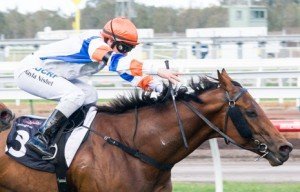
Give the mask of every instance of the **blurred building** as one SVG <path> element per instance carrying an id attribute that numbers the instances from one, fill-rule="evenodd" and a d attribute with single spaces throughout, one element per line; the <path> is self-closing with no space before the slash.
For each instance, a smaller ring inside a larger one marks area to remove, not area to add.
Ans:
<path id="1" fill-rule="evenodd" d="M 135 2 L 132 0 L 116 0 L 115 7 L 115 15 L 116 17 L 121 16 L 123 16 L 131 19 L 136 17 L 136 12 L 135 12 L 133 4 Z"/>
<path id="2" fill-rule="evenodd" d="M 267 9 L 265 5 L 259 1 L 245 0 L 237 0 L 231 1 L 230 0 L 226 3 L 225 7 L 228 8 L 229 18 L 229 24 L 228 22 L 229 27 L 267 27 L 268 23 L 267 22 Z"/>
<path id="3" fill-rule="evenodd" d="M 251 5 L 251 6 L 238 5 L 228 6 L 229 16 L 229 27 L 267 27 L 267 10 L 265 6 L 255 6 Z"/>

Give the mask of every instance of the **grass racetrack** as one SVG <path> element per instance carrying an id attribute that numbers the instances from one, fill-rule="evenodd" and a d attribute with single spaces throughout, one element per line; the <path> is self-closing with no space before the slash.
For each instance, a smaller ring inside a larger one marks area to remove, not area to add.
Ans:
<path id="1" fill-rule="evenodd" d="M 247 182 L 249 183 L 239 182 L 224 182 L 223 185 L 223 191 L 226 192 L 300 192 L 300 183 L 255 183 Z M 173 192 L 215 192 L 215 185 L 212 183 L 200 183 L 174 182 L 173 185 Z"/>

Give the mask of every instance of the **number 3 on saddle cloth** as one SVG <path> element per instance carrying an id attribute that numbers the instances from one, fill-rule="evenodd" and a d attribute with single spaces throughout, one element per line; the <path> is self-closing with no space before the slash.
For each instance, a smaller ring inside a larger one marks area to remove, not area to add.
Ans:
<path id="1" fill-rule="evenodd" d="M 26 142 L 37 133 L 39 128 L 47 118 L 41 117 L 28 115 L 19 117 L 14 121 L 13 126 L 7 138 L 6 149 L 6 154 L 18 162 L 26 166 L 37 170 L 55 173 L 55 167 L 56 159 L 48 161 L 44 160 L 37 154 L 29 149 L 25 147 Z M 84 142 L 88 135 L 88 129 L 85 127 L 90 127 L 91 124 L 97 112 L 97 110 L 95 106 L 88 107 L 90 108 L 83 107 L 79 109 L 70 117 L 64 130 L 58 142 L 58 151 L 56 158 L 58 158 L 57 156 L 62 155 L 67 168 L 69 167 L 78 149 L 82 142 Z"/>

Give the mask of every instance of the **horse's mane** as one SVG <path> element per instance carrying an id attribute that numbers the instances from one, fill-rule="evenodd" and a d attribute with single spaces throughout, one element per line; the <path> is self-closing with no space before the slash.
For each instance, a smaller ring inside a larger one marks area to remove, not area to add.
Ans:
<path id="1" fill-rule="evenodd" d="M 130 96 L 119 96 L 111 101 L 110 101 L 108 105 L 104 105 L 98 106 L 98 112 L 101 112 L 119 114 L 125 112 L 132 109 L 139 108 L 147 106 L 161 107 L 165 105 L 169 101 L 171 101 L 171 95 L 168 90 L 168 85 L 164 84 L 163 86 L 163 90 L 161 94 L 155 98 L 151 97 L 151 92 L 143 92 L 141 95 L 136 92 L 130 92 Z M 176 92 L 176 100 L 181 101 L 179 100 L 188 101 L 194 101 L 200 103 L 204 103 L 197 96 L 209 90 L 215 89 L 220 85 L 216 78 L 212 80 L 207 77 L 199 76 L 197 82 L 192 78 L 189 82 L 188 87 L 184 86 L 179 87 L 179 88 Z M 234 85 L 240 86 L 240 84 L 233 81 Z M 189 87 L 191 90 L 193 91 L 189 91 Z"/>

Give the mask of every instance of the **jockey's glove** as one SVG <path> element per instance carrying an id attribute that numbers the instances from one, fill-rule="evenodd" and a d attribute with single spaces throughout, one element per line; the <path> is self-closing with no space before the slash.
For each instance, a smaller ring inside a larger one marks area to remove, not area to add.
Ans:
<path id="1" fill-rule="evenodd" d="M 156 91 L 154 92 L 161 93 L 163 90 L 163 82 L 156 79 L 153 79 L 149 84 L 149 89 L 152 91 Z"/>

